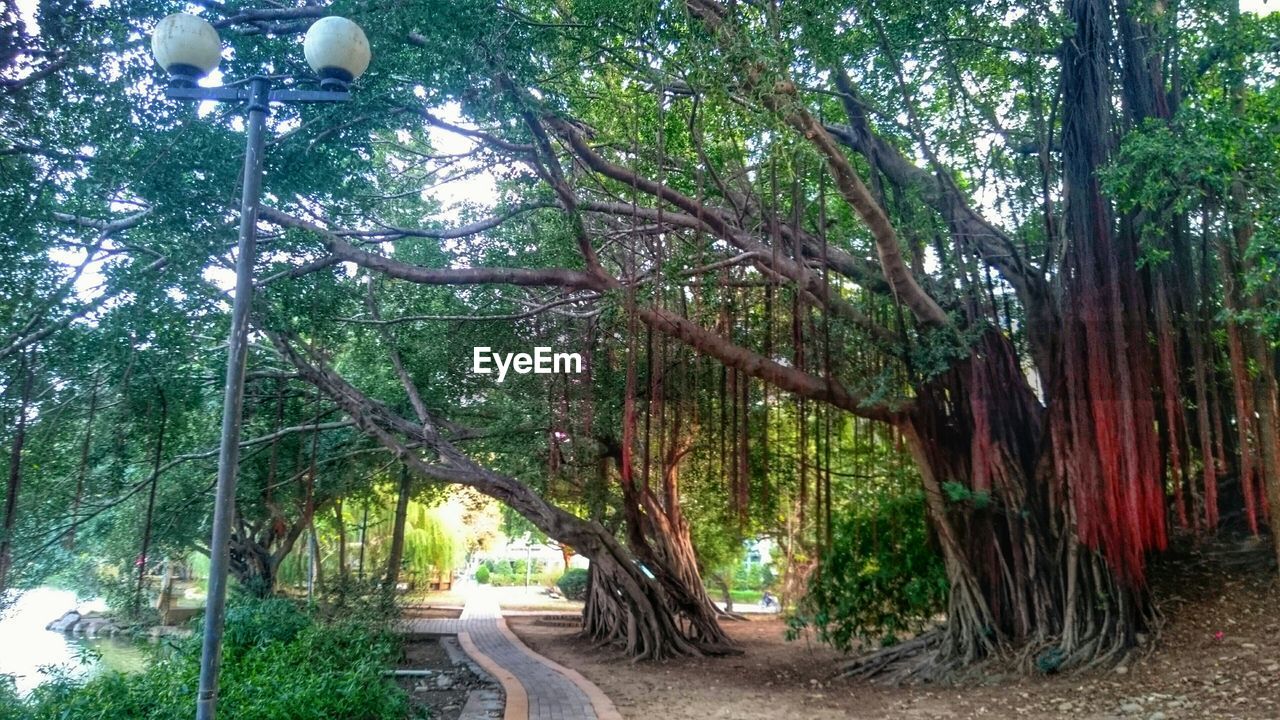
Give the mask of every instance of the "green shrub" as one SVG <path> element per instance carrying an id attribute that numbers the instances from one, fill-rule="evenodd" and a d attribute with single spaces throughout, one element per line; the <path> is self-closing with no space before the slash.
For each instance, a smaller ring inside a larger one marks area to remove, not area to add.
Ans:
<path id="1" fill-rule="evenodd" d="M 740 563 L 734 574 L 733 583 L 734 588 L 760 591 L 765 585 L 765 567 L 760 563 Z"/>
<path id="2" fill-rule="evenodd" d="M 572 600 L 585 601 L 588 583 L 588 570 L 580 568 L 569 568 L 560 578 L 556 584 L 565 598 Z"/>
<path id="3" fill-rule="evenodd" d="M 544 570 L 544 563 L 538 559 L 527 563 L 525 559 L 513 560 L 500 560 L 490 559 L 483 562 L 482 566 L 487 567 L 491 574 L 510 575 L 519 575 L 522 583 L 526 570 L 526 564 L 531 566 L 530 576 L 536 575 Z"/>
<path id="4" fill-rule="evenodd" d="M 0 674 L 0 720 L 22 720 L 22 708 L 17 693 L 13 676 L 11 675 Z"/>
<path id="5" fill-rule="evenodd" d="M 794 638 L 802 628 L 814 627 L 820 639 L 846 652 L 859 640 L 893 644 L 906 634 L 922 631 L 944 607 L 949 588 L 943 563 L 928 539 L 923 494 L 917 490 L 881 493 L 844 518 L 835 530 L 832 547 L 810 578 L 807 595 L 801 600 L 796 614 L 789 621 L 789 636 Z"/>
<path id="6" fill-rule="evenodd" d="M 526 577 L 522 574 L 508 573 L 495 573 L 491 575 L 491 584 L 496 587 L 501 587 L 522 586 Z"/>
<path id="7" fill-rule="evenodd" d="M 489 584 L 491 579 L 491 572 L 487 564 L 482 564 L 475 572 L 475 579 L 478 584 Z"/>
<path id="8" fill-rule="evenodd" d="M 411 712 L 406 694 L 382 674 L 392 666 L 400 651 L 395 636 L 382 626 L 354 616 L 326 622 L 283 600 L 252 601 L 240 600 L 228 611 L 218 708 L 225 717 L 282 720 L 404 720 Z M 32 720 L 167 720 L 191 716 L 199 671 L 200 639 L 198 634 L 177 646 L 168 657 L 158 657 L 146 672 L 130 675 L 108 672 L 86 682 L 56 676 L 36 689 L 25 703 L 23 717 Z"/>
<path id="9" fill-rule="evenodd" d="M 261 600 L 234 603 L 227 609 L 223 642 L 224 658 L 236 656 L 257 648 L 262 648 L 277 643 L 293 642 L 301 632 L 312 625 L 314 619 L 300 611 L 293 602 L 282 598 L 269 598 Z"/>

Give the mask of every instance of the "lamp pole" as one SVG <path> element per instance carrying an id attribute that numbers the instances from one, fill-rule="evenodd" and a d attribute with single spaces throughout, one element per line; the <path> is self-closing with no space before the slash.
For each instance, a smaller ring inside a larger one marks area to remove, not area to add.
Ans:
<path id="1" fill-rule="evenodd" d="M 247 350 L 249 313 L 253 294 L 253 272 L 256 242 L 256 225 L 262 180 L 265 125 L 269 109 L 269 83 L 266 79 L 256 78 L 250 81 L 247 111 L 247 136 L 244 163 L 235 289 L 229 338 L 218 470 L 212 532 L 210 572 L 206 604 L 197 707 L 197 720 L 212 720 L 215 716 L 227 587 L 231 529 L 236 488 Z"/>
<path id="2" fill-rule="evenodd" d="M 200 87 L 195 82 L 218 66 L 222 46 L 215 29 L 204 19 L 180 12 L 160 20 L 152 37 L 152 52 L 171 77 L 165 94 L 169 99 L 243 103 L 246 114 L 246 146 L 243 170 L 235 285 L 229 339 L 210 556 L 210 573 L 207 595 L 196 712 L 197 720 L 215 720 L 237 479 L 250 313 L 252 303 L 257 221 L 262 185 L 266 123 L 271 103 L 343 102 L 349 99 L 348 84 L 366 69 L 370 55 L 368 42 L 358 25 L 341 17 L 325 17 L 310 27 L 303 46 L 307 60 L 321 77 L 320 90 L 273 89 L 269 78 L 256 76 L 237 86 Z"/>

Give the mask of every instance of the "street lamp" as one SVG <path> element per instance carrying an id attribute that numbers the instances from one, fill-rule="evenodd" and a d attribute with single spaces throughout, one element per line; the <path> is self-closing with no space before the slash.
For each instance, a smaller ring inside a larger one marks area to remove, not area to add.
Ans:
<path id="1" fill-rule="evenodd" d="M 237 477 L 249 315 L 252 295 L 257 216 L 262 182 L 265 124 L 271 103 L 343 102 L 349 99 L 348 86 L 368 68 L 371 48 L 359 25 L 342 17 L 323 17 L 309 28 L 304 43 L 305 58 L 320 78 L 320 90 L 273 89 L 269 78 L 254 75 L 241 84 L 209 88 L 197 86 L 197 81 L 214 70 L 221 60 L 221 41 L 214 27 L 200 17 L 180 12 L 160 20 L 152 36 L 152 54 L 170 77 L 165 93 L 170 99 L 243 103 L 247 116 L 247 126 L 235 290 L 230 331 L 218 471 L 210 552 L 211 556 L 197 706 L 197 720 L 215 720 L 229 560 L 229 547 Z"/>

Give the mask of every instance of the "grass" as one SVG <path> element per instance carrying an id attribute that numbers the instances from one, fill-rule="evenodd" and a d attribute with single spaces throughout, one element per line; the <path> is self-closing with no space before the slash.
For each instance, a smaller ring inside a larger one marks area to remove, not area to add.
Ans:
<path id="1" fill-rule="evenodd" d="M 756 590 L 751 590 L 742 589 L 738 590 L 731 590 L 730 595 L 734 603 L 758 604 L 761 600 L 763 595 L 762 591 Z M 719 588 L 709 587 L 707 591 L 712 600 L 718 602 L 723 602 L 723 593 Z"/>

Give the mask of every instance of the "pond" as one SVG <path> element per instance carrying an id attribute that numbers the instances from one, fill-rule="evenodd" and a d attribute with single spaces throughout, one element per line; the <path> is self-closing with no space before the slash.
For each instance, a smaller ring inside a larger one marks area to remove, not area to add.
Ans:
<path id="1" fill-rule="evenodd" d="M 145 668 L 149 655 L 145 648 L 132 641 L 112 638 L 86 639 L 45 630 L 46 625 L 73 608 L 85 612 L 106 609 L 100 601 L 78 602 L 75 593 L 48 587 L 42 587 L 24 592 L 0 618 L 0 674 L 14 675 L 19 694 L 26 695 L 46 678 L 41 668 L 58 667 L 66 669 L 72 676 L 87 678 L 105 670 L 137 672 Z"/>

